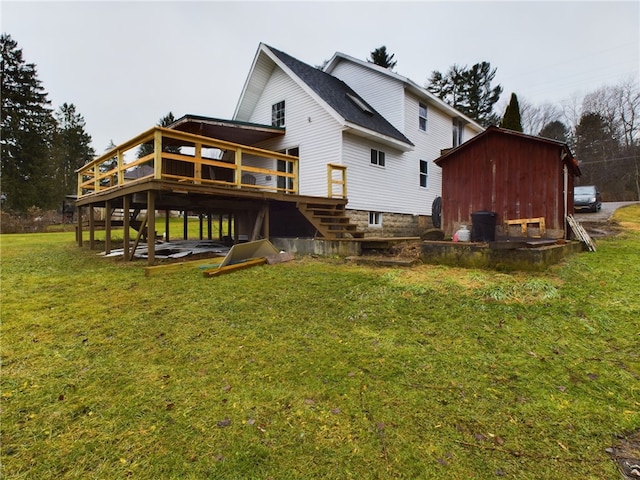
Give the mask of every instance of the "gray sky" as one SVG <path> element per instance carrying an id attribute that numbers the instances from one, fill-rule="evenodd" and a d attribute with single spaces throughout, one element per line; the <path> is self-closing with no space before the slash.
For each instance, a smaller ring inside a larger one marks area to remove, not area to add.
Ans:
<path id="1" fill-rule="evenodd" d="M 640 1 L 611 2 L 575 1 L 499 1 L 324 2 L 220 1 L 38 2 L 1 0 L 0 9 L 2 32 L 10 34 L 23 50 L 25 61 L 37 64 L 38 75 L 56 110 L 63 102 L 73 103 L 86 120 L 86 132 L 92 136 L 96 153 L 102 153 L 112 139 L 117 145 L 151 127 L 170 110 L 178 118 L 186 113 L 222 118 L 231 118 L 260 41 L 264 42 L 312 65 L 318 65 L 338 51 L 364 60 L 378 46 L 385 45 L 398 63 L 394 71 L 423 85 L 433 70 L 447 71 L 452 64 L 469 65 L 485 60 L 498 69 L 495 81 L 505 87 L 499 108 L 504 108 L 512 91 L 532 104 L 557 103 L 574 96 L 581 96 L 607 84 L 612 85 L 634 76 L 640 79 Z"/>

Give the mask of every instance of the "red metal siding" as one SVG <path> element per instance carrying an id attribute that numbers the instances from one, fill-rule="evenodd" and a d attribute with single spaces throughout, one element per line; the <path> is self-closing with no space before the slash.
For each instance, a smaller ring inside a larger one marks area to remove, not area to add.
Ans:
<path id="1" fill-rule="evenodd" d="M 545 217 L 547 230 L 564 230 L 564 166 L 561 159 L 562 147 L 548 143 L 497 132 L 488 132 L 483 138 L 450 154 L 441 165 L 443 178 L 443 209 L 442 213 L 443 229 L 450 235 L 462 224 L 471 225 L 471 213 L 478 211 L 493 211 L 497 213 L 497 225 L 501 226 L 506 219 Z M 573 177 L 569 175 L 569 192 L 573 191 Z"/>

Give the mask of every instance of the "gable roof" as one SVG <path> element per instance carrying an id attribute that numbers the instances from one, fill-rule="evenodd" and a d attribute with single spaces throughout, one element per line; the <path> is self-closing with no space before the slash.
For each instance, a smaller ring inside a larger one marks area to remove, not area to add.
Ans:
<path id="1" fill-rule="evenodd" d="M 446 150 L 439 158 L 434 161 L 438 166 L 442 166 L 447 160 L 455 156 L 489 136 L 497 135 L 521 139 L 526 141 L 542 143 L 561 149 L 563 153 L 561 158 L 570 170 L 573 175 L 580 176 L 581 174 L 578 164 L 569 147 L 566 143 L 548 138 L 530 135 L 494 126 L 490 126 L 483 132 L 454 148 Z"/>
<path id="2" fill-rule="evenodd" d="M 408 78 L 398 74 L 390 69 L 377 65 L 371 62 L 361 60 L 340 52 L 336 52 L 326 65 L 323 70 L 330 74 L 342 60 L 353 63 L 365 68 L 378 72 L 404 84 L 404 87 L 419 97 L 426 100 L 437 108 L 443 111 L 453 117 L 462 118 L 467 124 L 471 128 L 478 133 L 483 131 L 484 129 L 479 123 L 457 110 L 447 103 L 435 95 Z"/>
<path id="3" fill-rule="evenodd" d="M 335 118 L 346 127 L 352 129 L 353 133 L 365 136 L 373 136 L 402 150 L 409 150 L 413 148 L 413 143 L 372 107 L 343 81 L 319 69 L 306 64 L 283 52 L 267 45 L 261 44 L 242 92 L 234 117 L 249 115 L 258 99 L 258 93 L 265 86 L 269 76 L 276 64 L 303 88 L 334 114 Z M 266 62 L 266 58 L 270 59 L 273 64 L 270 69 Z"/>

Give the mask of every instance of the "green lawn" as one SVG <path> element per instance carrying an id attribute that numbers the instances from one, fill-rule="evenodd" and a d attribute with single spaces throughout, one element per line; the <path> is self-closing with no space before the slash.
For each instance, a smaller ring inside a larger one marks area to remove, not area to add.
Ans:
<path id="1" fill-rule="evenodd" d="M 293 262 L 254 268 L 217 278 L 205 278 L 196 269 L 145 278 L 144 263 L 100 258 L 86 248 L 78 249 L 70 232 L 1 236 L 2 340 L 1 401 L 2 477 L 9 479 L 61 478 L 360 479 L 396 478 L 417 479 L 615 479 L 620 475 L 605 450 L 620 434 L 640 428 L 640 205 L 620 211 L 624 234 L 598 242 L 598 252 L 578 254 L 544 274 L 505 273 L 424 265 L 407 270 L 346 265 L 339 259 L 300 258 Z"/>

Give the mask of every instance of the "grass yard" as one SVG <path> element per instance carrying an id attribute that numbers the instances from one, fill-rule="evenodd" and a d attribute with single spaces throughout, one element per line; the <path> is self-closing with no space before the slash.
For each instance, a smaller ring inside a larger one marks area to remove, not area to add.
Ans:
<path id="1" fill-rule="evenodd" d="M 293 262 L 253 268 L 217 278 L 203 278 L 196 269 L 145 278 L 143 261 L 132 263 L 96 257 L 95 252 L 76 247 L 72 232 L 1 236 L 2 340 L 1 403 L 2 477 L 8 479 L 136 478 L 239 479 L 491 479 L 615 479 L 621 476 L 605 449 L 615 443 L 616 436 L 640 429 L 640 205 L 618 211 L 623 234 L 598 242 L 598 252 L 579 254 L 545 273 L 528 274 L 429 266 L 401 269 L 345 265 L 341 260 L 300 258 Z"/>

